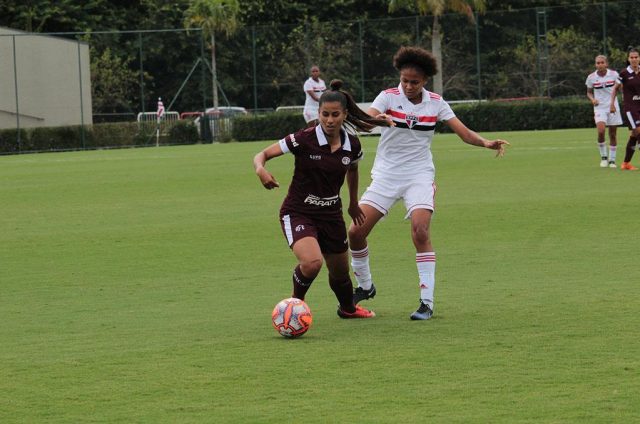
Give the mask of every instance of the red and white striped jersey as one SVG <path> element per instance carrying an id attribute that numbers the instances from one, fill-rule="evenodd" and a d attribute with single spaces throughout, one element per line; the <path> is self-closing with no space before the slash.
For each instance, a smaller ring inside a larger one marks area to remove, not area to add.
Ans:
<path id="1" fill-rule="evenodd" d="M 597 71 L 594 72 L 588 75 L 585 83 L 587 87 L 593 89 L 594 96 L 598 103 L 597 108 L 609 109 L 611 96 L 613 89 L 619 78 L 618 71 L 607 69 L 606 75 L 602 76 L 598 75 Z M 617 104 L 617 99 L 615 103 Z"/>
<path id="2" fill-rule="evenodd" d="M 313 91 L 316 96 L 320 97 L 325 90 L 326 92 L 326 87 L 325 83 L 322 79 L 318 79 L 316 82 L 313 78 L 309 77 L 305 82 L 303 86 L 303 89 L 305 93 L 305 108 L 309 108 L 316 109 L 316 111 L 319 106 L 319 102 L 315 100 L 309 95 L 308 91 Z"/>
<path id="3" fill-rule="evenodd" d="M 423 88 L 421 104 L 414 104 L 405 96 L 400 85 L 396 88 L 392 88 L 382 91 L 370 106 L 383 113 L 389 114 L 395 123 L 395 127 L 385 127 L 381 129 L 381 134 L 371 175 L 375 178 L 382 176 L 399 177 L 406 177 L 410 174 L 429 174 L 433 176 L 435 171 L 430 148 L 435 130 L 436 122 L 452 119 L 455 115 L 450 107 L 438 94 L 430 92 Z"/>

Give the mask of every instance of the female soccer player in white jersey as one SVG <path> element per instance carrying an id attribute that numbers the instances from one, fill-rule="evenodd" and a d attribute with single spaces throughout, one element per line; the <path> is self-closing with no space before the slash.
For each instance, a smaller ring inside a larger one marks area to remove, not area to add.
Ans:
<path id="1" fill-rule="evenodd" d="M 433 212 L 436 187 L 434 182 L 435 172 L 430 147 L 437 121 L 444 121 L 465 143 L 496 150 L 498 156 L 504 155 L 505 140 L 487 140 L 465 126 L 456 116 L 440 95 L 427 91 L 424 86 L 428 78 L 437 73 L 436 59 L 426 50 L 415 47 L 401 47 L 393 58 L 393 65 L 400 73 L 400 85 L 381 92 L 373 102 L 368 113 L 379 118 L 391 118 L 396 126 L 383 128 L 372 171 L 372 182 L 360 199 L 360 206 L 365 216 L 364 223 L 352 222 L 348 231 L 352 258 L 352 266 L 358 285 L 354 294 L 354 302 L 374 297 L 376 293 L 370 270 L 367 237 L 379 220 L 386 215 L 396 201 L 403 199 L 407 212 L 406 217 L 411 219 L 412 239 L 415 247 L 420 293 L 420 303 L 418 309 L 409 316 L 414 320 L 425 320 L 431 318 L 434 308 L 433 304 L 434 280 L 436 258 L 430 236 L 430 223 Z"/>
<path id="2" fill-rule="evenodd" d="M 594 118 L 597 128 L 597 142 L 601 158 L 600 167 L 616 168 L 617 127 L 623 123 L 617 98 L 615 94 L 617 88 L 619 76 L 615 70 L 608 69 L 608 62 L 606 56 L 602 55 L 598 55 L 595 59 L 596 71 L 588 75 L 586 80 L 587 92 L 587 96 L 593 105 L 594 109 Z M 605 129 L 607 126 L 609 130 L 609 154 L 607 154 L 607 150 L 605 142 Z"/>
<path id="3" fill-rule="evenodd" d="M 315 127 L 318 123 L 319 98 L 326 89 L 325 82 L 320 77 L 320 68 L 314 64 L 310 69 L 310 77 L 304 82 L 303 89 L 305 93 L 305 103 L 303 111 L 303 115 L 308 127 Z"/>

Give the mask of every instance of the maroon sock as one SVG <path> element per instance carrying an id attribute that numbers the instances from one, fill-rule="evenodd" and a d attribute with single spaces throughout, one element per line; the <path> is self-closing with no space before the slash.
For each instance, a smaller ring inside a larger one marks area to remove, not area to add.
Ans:
<path id="1" fill-rule="evenodd" d="M 300 265 L 297 265 L 293 272 L 292 281 L 293 279 L 293 297 L 304 300 L 306 294 L 315 278 L 315 276 L 312 278 L 307 277 L 301 272 Z"/>
<path id="2" fill-rule="evenodd" d="M 353 301 L 353 288 L 351 280 L 347 276 L 347 279 L 342 280 L 329 277 L 329 283 L 332 290 L 335 294 L 340 304 L 341 309 L 346 312 L 351 313 L 355 312 L 355 305 Z"/>
<path id="3" fill-rule="evenodd" d="M 624 162 L 630 162 L 634 154 L 634 149 L 636 145 L 637 141 L 637 138 L 633 136 L 630 136 L 626 147 L 625 154 Z"/>

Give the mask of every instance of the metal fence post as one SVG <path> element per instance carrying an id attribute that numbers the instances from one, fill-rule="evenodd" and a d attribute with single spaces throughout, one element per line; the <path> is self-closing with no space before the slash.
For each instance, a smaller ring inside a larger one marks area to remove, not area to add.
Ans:
<path id="1" fill-rule="evenodd" d="M 481 73 L 480 48 L 479 20 L 478 12 L 474 12 L 475 18 L 475 26 L 476 56 L 477 78 L 477 94 L 479 102 L 482 98 L 482 94 Z"/>
<path id="2" fill-rule="evenodd" d="M 139 64 L 140 84 L 141 100 L 140 98 L 141 104 L 141 110 L 143 114 L 145 111 L 145 105 L 144 82 L 143 56 L 142 32 L 138 32 L 139 50 Z"/>
<path id="3" fill-rule="evenodd" d="M 607 21 L 606 17 L 607 7 L 607 3 L 606 1 L 602 3 L 602 19 L 603 49 L 603 53 L 605 56 L 608 54 L 607 49 Z"/>
<path id="4" fill-rule="evenodd" d="M 204 31 L 201 31 L 200 42 L 201 74 L 201 80 L 202 102 L 202 107 L 203 113 L 206 113 L 206 73 L 204 57 L 204 42 L 205 44 L 204 38 L 205 36 Z"/>
<path id="5" fill-rule="evenodd" d="M 86 147 L 85 139 L 84 122 L 83 98 L 82 81 L 82 71 L 81 52 L 80 43 L 78 40 L 77 45 L 78 58 L 79 82 L 80 109 L 81 119 L 81 136 L 82 146 L 84 150 Z"/>
<path id="6" fill-rule="evenodd" d="M 17 140 L 18 152 L 21 152 L 21 139 L 20 122 L 19 99 L 18 91 L 17 72 L 17 66 L 16 43 L 16 35 L 12 36 L 13 46 L 13 53 L 14 75 L 15 101 L 16 109 L 16 122 L 17 130 L 16 134 Z"/>
<path id="7" fill-rule="evenodd" d="M 362 20 L 358 20 L 359 47 L 360 71 L 361 93 L 361 102 L 365 102 L 365 91 L 364 70 L 364 65 L 363 42 L 363 35 Z"/>
<path id="8" fill-rule="evenodd" d="M 253 88 L 254 106 L 254 110 L 258 109 L 257 90 L 257 74 L 256 51 L 256 44 L 255 25 L 251 26 L 252 42 L 252 60 L 253 82 Z"/>

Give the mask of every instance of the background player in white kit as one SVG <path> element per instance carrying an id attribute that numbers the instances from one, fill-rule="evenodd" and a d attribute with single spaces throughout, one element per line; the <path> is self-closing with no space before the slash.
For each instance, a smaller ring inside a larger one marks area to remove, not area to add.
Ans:
<path id="1" fill-rule="evenodd" d="M 383 128 L 372 171 L 372 182 L 361 198 L 360 206 L 365 216 L 364 224 L 352 223 L 348 231 L 352 260 L 352 266 L 358 285 L 354 294 L 354 302 L 374 297 L 377 292 L 371 278 L 367 237 L 378 221 L 386 215 L 395 202 L 403 198 L 407 211 L 406 218 L 410 218 L 412 240 L 415 247 L 420 293 L 420 303 L 418 309 L 409 316 L 413 320 L 426 320 L 432 317 L 435 279 L 435 254 L 430 236 L 430 222 L 434 210 L 435 182 L 435 170 L 430 148 L 437 121 L 444 121 L 465 143 L 494 150 L 502 157 L 507 140 L 488 140 L 466 127 L 455 115 L 447 103 L 437 94 L 427 91 L 424 87 L 428 77 L 435 75 L 437 71 L 436 59 L 426 50 L 416 47 L 401 47 L 393 58 L 393 64 L 400 74 L 400 85 L 381 92 L 372 104 L 368 112 L 372 116 L 391 119 L 395 126 Z"/>
<path id="2" fill-rule="evenodd" d="M 315 65 L 310 68 L 310 76 L 304 83 L 303 87 L 305 94 L 305 103 L 303 113 L 304 118 L 309 127 L 314 126 L 318 124 L 318 118 L 319 100 L 321 95 L 326 89 L 325 82 L 320 77 L 320 70 L 318 66 Z"/>
<path id="3" fill-rule="evenodd" d="M 617 89 L 619 74 L 614 70 L 608 69 L 608 62 L 606 56 L 602 55 L 598 55 L 595 59 L 596 71 L 590 74 L 586 79 L 587 95 L 594 107 L 594 118 L 597 128 L 598 137 L 597 141 L 601 159 L 600 167 L 605 167 L 616 168 L 617 130 L 617 126 L 622 125 L 622 121 L 619 104 L 615 94 Z M 609 154 L 607 155 L 605 139 L 605 127 L 609 128 Z"/>

